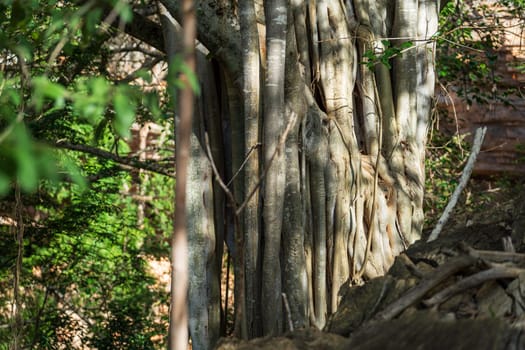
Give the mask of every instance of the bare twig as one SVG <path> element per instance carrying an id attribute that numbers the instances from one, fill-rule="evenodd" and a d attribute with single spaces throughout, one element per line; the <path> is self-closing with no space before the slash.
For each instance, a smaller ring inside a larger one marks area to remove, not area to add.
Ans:
<path id="1" fill-rule="evenodd" d="M 486 132 L 487 127 L 479 127 L 476 131 L 471 153 L 463 171 L 460 181 L 444 211 L 436 226 L 428 238 L 427 242 L 430 242 L 436 239 L 439 235 L 442 229 L 447 222 L 452 211 L 457 203 L 458 200 L 461 193 L 465 187 L 470 177 L 474 165 L 481 148 Z"/>
<path id="2" fill-rule="evenodd" d="M 268 164 L 259 178 L 257 183 L 241 205 L 238 208 L 235 213 L 235 215 L 239 215 L 260 186 L 273 162 L 276 156 L 281 152 L 284 145 L 286 141 L 288 135 L 295 123 L 297 119 L 297 114 L 293 112 L 285 129 L 273 154 Z"/>
<path id="3" fill-rule="evenodd" d="M 222 179 L 214 161 L 213 158 L 210 146 L 208 133 L 205 131 L 205 143 L 207 155 L 217 182 L 223 190 L 227 196 L 235 213 L 237 210 L 237 204 L 234 196 Z"/>
<path id="4" fill-rule="evenodd" d="M 498 266 L 482 271 L 467 277 L 444 289 L 430 298 L 423 301 L 424 304 L 428 307 L 439 304 L 456 294 L 464 290 L 470 289 L 487 281 L 506 278 L 515 278 L 519 276 L 519 274 L 525 272 L 525 269 L 503 266 Z"/>
<path id="5" fill-rule="evenodd" d="M 236 173 L 235 173 L 226 185 L 227 186 L 229 187 L 242 170 L 248 161 L 250 157 L 254 150 L 261 146 L 261 143 L 257 143 L 257 144 L 252 146 L 245 157 L 244 161 L 243 162 L 240 166 Z"/>

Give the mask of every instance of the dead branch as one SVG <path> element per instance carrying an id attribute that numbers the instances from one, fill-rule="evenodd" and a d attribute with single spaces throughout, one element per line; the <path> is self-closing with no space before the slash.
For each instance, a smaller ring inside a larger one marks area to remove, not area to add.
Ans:
<path id="1" fill-rule="evenodd" d="M 496 251 L 478 250 L 473 248 L 469 246 L 463 242 L 460 243 L 460 248 L 465 251 L 469 255 L 474 258 L 493 263 L 513 263 L 525 267 L 525 254 L 519 253 L 500 251 Z"/>
<path id="2" fill-rule="evenodd" d="M 498 266 L 477 273 L 467 277 L 448 287 L 439 292 L 432 297 L 423 301 L 424 304 L 428 307 L 439 304 L 460 292 L 474 287 L 487 281 L 508 278 L 515 278 L 519 276 L 519 274 L 525 272 L 525 269 L 503 266 Z"/>
<path id="3" fill-rule="evenodd" d="M 470 177 L 474 165 L 481 148 L 486 132 L 486 126 L 477 129 L 475 135 L 473 143 L 472 150 L 466 165 L 464 167 L 460 181 L 457 186 L 436 226 L 428 238 L 427 242 L 430 242 L 436 239 L 439 235 L 442 229 L 447 222 L 453 209 L 457 203 L 458 200 L 461 193 L 465 187 Z"/>
<path id="4" fill-rule="evenodd" d="M 374 321 L 391 320 L 407 308 L 420 300 L 426 293 L 457 272 L 476 263 L 477 259 L 467 255 L 463 255 L 452 259 L 440 267 L 434 272 L 423 280 L 417 285 L 412 288 L 400 298 L 388 306 L 371 319 Z"/>

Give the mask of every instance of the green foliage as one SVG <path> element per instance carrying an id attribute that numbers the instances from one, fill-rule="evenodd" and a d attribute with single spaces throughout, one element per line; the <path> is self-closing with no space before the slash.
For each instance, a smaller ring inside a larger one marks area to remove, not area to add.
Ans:
<path id="1" fill-rule="evenodd" d="M 147 223 L 141 230 L 137 226 L 137 204 L 130 197 L 122 197 L 120 193 L 122 184 L 131 182 L 129 174 L 114 171 L 109 162 L 102 165 L 92 158 L 85 168 L 90 170 L 84 177 L 110 170 L 111 176 L 91 184 L 91 191 L 86 191 L 73 184 L 55 184 L 48 182 L 41 184 L 38 196 L 27 196 L 23 198 L 25 206 L 33 206 L 47 219 L 39 221 L 38 226 L 26 227 L 23 289 L 24 307 L 24 319 L 39 320 L 27 324 L 23 330 L 26 345 L 32 343 L 39 349 L 54 349 L 60 346 L 71 346 L 74 338 L 66 335 L 74 334 L 84 344 L 90 344 L 99 349 L 153 349 L 162 345 L 162 341 L 153 343 L 152 336 L 162 339 L 165 331 L 165 321 L 152 311 L 158 305 L 167 303 L 168 295 L 153 288 L 154 280 L 147 270 L 147 260 L 160 253 L 165 256 L 168 251 L 144 243 L 156 236 L 155 231 L 166 227 L 155 227 Z M 11 290 L 10 266 L 14 265 L 16 251 L 11 240 L 0 240 L 0 284 L 3 290 Z M 10 329 L 0 329 L 0 343 L 9 344 Z M 9 324 L 8 315 L 0 313 L 0 324 Z M 0 297 L 9 297 L 1 292 Z M 159 209 L 153 204 L 153 211 Z M 172 198 L 165 198 L 172 203 Z"/>
<path id="2" fill-rule="evenodd" d="M 56 1 L 17 1 L 1 0 L 0 5 L 0 59 L 3 68 L 0 72 L 0 160 L 4 166 L 0 170 L 0 196 L 8 194 L 11 183 L 17 181 L 25 192 L 34 191 L 40 179 L 58 180 L 59 174 L 72 168 L 61 168 L 46 143 L 48 139 L 35 141 L 32 134 L 43 133 L 42 126 L 61 118 L 64 122 L 81 123 L 86 122 L 92 125 L 110 125 L 117 136 L 126 138 L 130 136 L 129 129 L 135 118 L 138 106 L 142 105 L 143 99 L 137 87 L 114 84 L 100 75 L 100 59 L 104 57 L 103 41 L 109 37 L 98 27 L 103 15 L 102 6 L 114 6 L 113 10 L 124 21 L 131 21 L 132 15 L 130 5 L 123 1 L 87 2 L 78 8 L 71 1 L 56 7 Z M 82 182 L 79 177 L 73 176 L 78 183 Z M 154 113 L 159 115 L 158 106 Z"/>
<path id="3" fill-rule="evenodd" d="M 436 130 L 429 141 L 429 145 L 427 149 L 425 162 L 426 176 L 424 209 L 427 217 L 427 224 L 431 224 L 435 223 L 443 211 L 458 183 L 464 165 L 469 155 L 463 150 L 468 149 L 463 135 L 456 135 L 451 138 Z"/>
<path id="4" fill-rule="evenodd" d="M 165 99 L 155 91 L 143 92 L 139 86 L 112 78 L 107 69 L 110 52 L 106 41 L 116 34 L 113 30 L 101 27 L 101 21 L 116 13 L 124 23 L 133 20 L 129 2 L 120 0 L 103 0 L 80 2 L 0 0 L 0 325 L 11 325 L 10 306 L 13 300 L 13 275 L 17 251 L 13 233 L 15 226 L 4 223 L 15 207 L 13 184 L 18 183 L 23 191 L 22 199 L 25 226 L 24 241 L 24 256 L 20 286 L 24 324 L 21 330 L 23 348 L 47 349 L 72 348 L 75 342 L 101 349 L 155 349 L 165 347 L 164 340 L 167 321 L 157 309 L 168 303 L 166 294 L 148 270 L 148 261 L 167 255 L 167 236 L 172 230 L 171 215 L 173 208 L 173 180 L 160 175 L 145 174 L 135 170 L 124 170 L 113 162 L 53 147 L 60 141 L 112 151 L 119 155 L 129 151 L 130 128 L 132 123 L 152 120 L 166 124 Z M 11 327 L 0 327 L 0 350 L 9 348 L 14 334 Z M 180 72 L 188 75 L 189 83 L 197 90 L 196 80 L 182 64 L 173 78 L 176 86 Z M 140 201 L 132 198 L 134 192 L 125 190 L 139 185 L 141 189 L 140 195 L 151 200 Z M 131 74 L 146 81 L 152 80 L 150 72 L 140 70 Z M 169 136 L 160 146 L 166 149 L 160 156 L 168 157 L 172 141 Z M 143 224 L 139 225 L 139 204 L 144 206 Z"/>
<path id="5" fill-rule="evenodd" d="M 502 45 L 506 29 L 503 20 L 511 18 L 525 24 L 525 0 L 509 0 L 493 2 L 491 6 L 477 2 L 460 0 L 447 2 L 440 15 L 439 31 L 435 36 L 437 51 L 437 60 L 436 65 L 438 78 L 443 86 L 451 86 L 454 92 L 468 104 L 485 104 L 499 102 L 508 105 L 510 96 L 515 96 L 518 91 L 512 87 L 504 86 L 498 73 L 498 50 Z M 463 151 L 466 146 L 461 136 L 448 137 L 438 131 L 435 131 L 427 149 L 426 166 L 427 174 L 425 208 L 427 215 L 427 223 L 432 224 L 442 212 L 460 177 L 463 165 L 468 155 Z M 479 197 L 475 200 L 479 203 L 486 203 L 487 199 Z M 466 206 L 471 205 L 467 197 Z"/>
<path id="6" fill-rule="evenodd" d="M 195 94 L 200 94 L 200 85 L 196 74 L 185 64 L 184 59 L 182 55 L 176 55 L 169 66 L 168 82 L 169 86 L 179 89 L 184 89 L 188 83 Z M 185 79 L 180 79 L 180 75 L 184 75 Z M 174 103 L 177 101 L 173 101 Z"/>
<path id="7" fill-rule="evenodd" d="M 515 0 L 503 1 L 491 6 L 461 0 L 447 3 L 440 14 L 439 32 L 435 35 L 437 46 L 437 71 L 439 79 L 449 85 L 454 86 L 454 91 L 470 105 L 474 103 L 485 104 L 497 102 L 509 104 L 509 97 L 517 92 L 513 87 L 503 86 L 497 69 L 498 59 L 498 49 L 503 45 L 506 29 L 503 20 L 511 16 L 524 21 L 522 0 Z"/>
<path id="8" fill-rule="evenodd" d="M 388 40 L 381 40 L 381 46 L 377 48 L 365 51 L 362 56 L 366 59 L 361 63 L 366 65 L 369 69 L 373 69 L 375 65 L 379 64 L 383 64 L 389 69 L 391 69 L 391 59 L 401 54 L 414 46 L 413 41 L 406 41 L 396 46 L 392 46 L 392 43 Z"/>

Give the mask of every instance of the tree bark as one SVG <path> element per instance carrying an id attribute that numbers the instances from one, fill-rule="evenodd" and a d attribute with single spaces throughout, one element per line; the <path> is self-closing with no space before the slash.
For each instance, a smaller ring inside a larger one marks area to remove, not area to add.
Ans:
<path id="1" fill-rule="evenodd" d="M 178 350 L 186 349 L 188 345 L 188 303 L 187 299 L 188 287 L 188 249 L 186 207 L 187 171 L 190 153 L 190 138 L 192 126 L 193 106 L 194 101 L 192 89 L 188 82 L 189 77 L 183 76 L 182 81 L 186 83 L 180 94 L 179 119 L 174 121 L 176 133 L 176 186 L 175 190 L 176 200 L 175 207 L 174 228 L 171 245 L 171 300 L 168 345 L 169 349 Z M 182 43 L 184 62 L 191 71 L 195 72 L 196 65 L 194 53 L 196 21 L 192 0 L 183 0 L 182 4 L 183 16 Z M 176 37 L 173 20 L 161 8 L 161 15 L 165 25 L 164 29 L 165 39 L 172 40 Z M 171 41 L 167 49 L 169 58 L 173 59 L 175 52 L 175 45 Z M 176 93 L 172 85 L 172 97 L 175 98 Z M 193 245 L 190 252 L 194 252 Z"/>
<path id="2" fill-rule="evenodd" d="M 285 73 L 285 62 L 287 15 L 287 4 L 285 0 L 272 0 L 265 3 L 267 64 L 264 91 L 264 103 L 263 126 L 264 134 L 263 138 L 264 164 L 267 171 L 264 187 L 263 219 L 264 223 L 264 245 L 262 275 L 262 328 L 265 335 L 282 333 L 281 268 L 280 253 L 285 185 L 285 159 L 282 153 L 278 151 L 280 137 L 285 127 L 284 79 Z M 274 156 L 275 151 L 279 152 Z"/>
<path id="3" fill-rule="evenodd" d="M 240 0 L 237 14 L 230 3 L 217 0 L 202 0 L 197 3 L 199 40 L 210 50 L 209 57 L 218 62 L 216 89 L 228 99 L 217 104 L 224 123 L 220 130 L 225 148 L 224 156 L 215 161 L 221 162 L 226 178 L 237 173 L 232 185 L 236 204 L 247 202 L 239 214 L 235 249 L 229 245 L 235 255 L 237 335 L 254 336 L 279 333 L 284 331 L 282 293 L 288 298 L 293 328 L 308 325 L 323 327 L 328 315 L 336 311 L 339 301 L 339 290 L 345 284 L 358 283 L 385 273 L 397 255 L 420 236 L 423 221 L 422 202 L 424 186 L 424 154 L 434 80 L 432 35 L 436 32 L 439 4 L 428 0 L 374 1 L 356 0 L 344 3 L 334 0 L 314 0 L 309 2 L 274 0 L 266 2 L 264 13 L 258 12 L 261 3 L 249 0 Z M 397 47 L 408 40 L 416 44 L 391 57 L 383 57 L 388 47 Z M 161 0 L 172 13 L 177 14 L 176 1 Z M 298 123 L 287 128 L 287 122 L 296 119 Z M 288 139 L 282 140 L 285 129 L 289 130 Z M 260 142 L 262 146 L 260 157 L 257 148 Z M 259 86 L 264 75 L 264 87 Z"/>
<path id="4" fill-rule="evenodd" d="M 247 332 L 250 338 L 260 336 L 259 330 L 261 326 L 260 313 L 260 281 L 258 277 L 261 271 L 260 260 L 260 220 L 258 180 L 260 173 L 259 163 L 260 159 L 259 135 L 260 121 L 260 72 L 259 39 L 255 8 L 253 0 L 240 0 L 239 5 L 239 18 L 241 33 L 241 39 L 243 75 L 242 86 L 244 126 L 244 154 L 246 161 L 244 172 L 244 193 L 249 194 L 256 189 L 251 198 L 247 198 L 246 209 L 241 214 L 244 221 L 243 232 L 245 244 L 244 248 L 246 301 Z"/>

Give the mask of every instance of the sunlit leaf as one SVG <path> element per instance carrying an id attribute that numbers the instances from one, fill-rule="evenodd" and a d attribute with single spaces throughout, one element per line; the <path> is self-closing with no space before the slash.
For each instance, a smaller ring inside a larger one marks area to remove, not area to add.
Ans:
<path id="1" fill-rule="evenodd" d="M 21 124 L 17 124 L 15 127 L 14 134 L 16 141 L 15 157 L 17 168 L 16 175 L 22 189 L 29 192 L 33 191 L 36 189 L 38 182 L 38 173 L 33 151 L 33 143 L 25 127 Z"/>
<path id="2" fill-rule="evenodd" d="M 120 10 L 119 13 L 121 19 L 126 23 L 128 23 L 132 21 L 133 17 L 133 13 L 131 8 L 132 7 L 127 4 L 124 4 Z"/>
<path id="3" fill-rule="evenodd" d="M 33 102 L 37 110 L 41 110 L 44 102 L 45 97 L 49 98 L 54 101 L 55 107 L 62 108 L 65 103 L 65 98 L 67 91 L 62 85 L 52 82 L 47 78 L 43 76 L 38 76 L 33 78 L 32 82 L 34 94 L 33 95 Z"/>
<path id="4" fill-rule="evenodd" d="M 78 185 L 81 191 L 87 189 L 87 182 L 84 176 L 83 176 L 79 167 L 74 160 L 67 156 L 63 156 L 60 161 L 62 167 L 74 183 Z"/>

